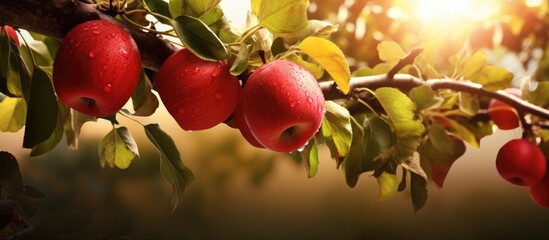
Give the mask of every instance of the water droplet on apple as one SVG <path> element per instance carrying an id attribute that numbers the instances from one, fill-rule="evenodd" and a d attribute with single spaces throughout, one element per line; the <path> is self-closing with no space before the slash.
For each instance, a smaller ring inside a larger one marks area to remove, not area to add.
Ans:
<path id="1" fill-rule="evenodd" d="M 108 66 L 108 65 L 105 64 L 103 67 L 103 70 L 107 70 Z"/>
<path id="2" fill-rule="evenodd" d="M 112 92 L 112 86 L 111 84 L 107 84 L 105 85 L 103 90 L 107 93 L 108 93 Z"/>
<path id="3" fill-rule="evenodd" d="M 223 98 L 223 96 L 221 92 L 217 92 L 214 94 L 215 98 L 219 100 Z"/>
<path id="4" fill-rule="evenodd" d="M 303 146 L 298 149 L 296 149 L 300 152 L 304 151 L 304 150 L 308 143 L 308 140 Z"/>
<path id="5" fill-rule="evenodd" d="M 95 56 L 95 52 L 94 51 L 90 51 L 88 54 L 88 55 L 90 58 L 94 58 Z"/>
<path id="6" fill-rule="evenodd" d="M 312 97 L 308 97 L 308 102 L 312 104 L 313 102 L 313 101 Z"/>
<path id="7" fill-rule="evenodd" d="M 201 70 L 200 69 L 199 67 L 195 67 L 193 71 L 193 73 L 197 73 Z"/>
<path id="8" fill-rule="evenodd" d="M 219 76 L 221 72 L 222 66 L 221 62 L 220 64 L 219 62 L 218 64 L 212 73 L 212 77 L 215 78 Z"/>
<path id="9" fill-rule="evenodd" d="M 180 107 L 178 110 L 178 111 L 180 114 L 184 114 L 185 112 L 185 108 L 184 107 Z"/>
<path id="10" fill-rule="evenodd" d="M 129 57 L 129 53 L 126 49 L 122 48 L 121 47 L 120 52 L 124 57 L 124 58 L 128 58 Z"/>
<path id="11" fill-rule="evenodd" d="M 109 37 L 107 38 L 112 39 L 116 37 L 116 34 L 114 33 L 112 33 L 107 36 Z"/>
<path id="12" fill-rule="evenodd" d="M 95 24 L 92 28 L 92 29 L 97 30 L 98 28 Z"/>
<path id="13" fill-rule="evenodd" d="M 290 106 L 291 108 L 295 107 L 295 103 L 293 102 L 291 102 Z"/>
<path id="14" fill-rule="evenodd" d="M 93 33 L 97 35 L 101 33 L 99 30 L 93 30 Z"/>
<path id="15" fill-rule="evenodd" d="M 82 30 L 87 31 L 90 29 L 87 27 L 86 27 Z"/>

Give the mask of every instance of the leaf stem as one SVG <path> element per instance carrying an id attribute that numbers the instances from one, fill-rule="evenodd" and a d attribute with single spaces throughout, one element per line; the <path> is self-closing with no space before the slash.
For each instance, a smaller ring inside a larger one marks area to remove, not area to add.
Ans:
<path id="1" fill-rule="evenodd" d="M 245 31 L 239 39 L 237 39 L 236 43 L 241 43 L 245 41 L 259 30 L 263 27 L 259 24 L 252 27 Z"/>

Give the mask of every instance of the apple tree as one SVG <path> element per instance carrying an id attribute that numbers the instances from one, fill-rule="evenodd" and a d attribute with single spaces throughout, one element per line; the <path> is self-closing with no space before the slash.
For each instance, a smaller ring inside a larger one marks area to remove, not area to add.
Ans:
<path id="1" fill-rule="evenodd" d="M 46 154 L 59 144 L 76 151 L 82 125 L 87 122 L 110 121 L 113 129 L 101 139 L 97 153 L 103 167 L 126 169 L 139 155 L 139 148 L 127 127 L 121 125 L 117 119 L 128 118 L 140 123 L 147 137 L 158 151 L 161 173 L 173 189 L 172 210 L 179 206 L 183 191 L 194 179 L 191 169 L 187 168 L 175 142 L 158 124 L 144 124 L 134 117 L 152 117 L 161 102 L 183 130 L 204 131 L 221 123 L 237 129 L 252 146 L 277 152 L 292 153 L 302 158 L 309 178 L 318 172 L 319 158 L 318 145 L 326 145 L 349 187 L 355 187 L 360 176 L 372 175 L 377 182 L 382 199 L 387 199 L 397 192 L 410 191 L 413 208 L 417 212 L 427 201 L 429 182 L 441 187 L 453 164 L 464 153 L 467 145 L 478 149 L 482 138 L 492 134 L 493 127 L 504 129 L 523 128 L 523 137 L 503 147 L 497 156 L 498 170 L 502 177 L 517 185 L 530 186 L 533 199 L 543 207 L 549 207 L 549 175 L 546 162 L 549 136 L 546 121 L 549 117 L 546 77 L 548 37 L 543 34 L 549 25 L 540 18 L 548 4 L 531 8 L 521 1 L 513 1 L 517 8 L 507 7 L 502 10 L 508 16 L 524 19 L 520 22 L 503 20 L 467 29 L 468 36 L 457 36 L 447 30 L 442 34 L 425 31 L 421 37 L 414 36 L 419 31 L 412 21 L 397 14 L 391 4 L 407 5 L 401 1 L 356 1 L 347 6 L 346 19 L 332 19 L 330 14 L 339 10 L 342 3 L 301 0 L 252 0 L 244 29 L 225 18 L 219 0 L 188 1 L 176 0 L 79 0 L 0 0 L 0 121 L 0 131 L 5 132 L 24 131 L 23 147 L 31 150 L 31 157 Z M 29 209 L 43 196 L 32 187 L 24 185 L 15 158 L 9 153 L 1 151 L 0 186 L 24 208 Z M 512 72 L 489 63 L 489 57 L 484 50 L 497 47 L 525 56 L 524 65 L 532 61 L 534 49 L 541 55 L 536 73 L 518 85 Z M 372 26 L 359 34 L 360 24 Z M 131 101 L 131 109 L 123 106 Z"/>

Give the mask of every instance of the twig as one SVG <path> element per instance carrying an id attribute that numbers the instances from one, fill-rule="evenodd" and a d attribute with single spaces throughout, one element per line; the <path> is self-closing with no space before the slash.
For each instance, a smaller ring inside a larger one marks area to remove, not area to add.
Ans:
<path id="1" fill-rule="evenodd" d="M 414 61 L 417 56 L 423 52 L 423 48 L 413 48 L 405 57 L 400 59 L 395 66 L 392 67 L 387 74 L 387 81 L 392 81 L 393 77 L 403 68 L 408 65 L 413 64 Z"/>

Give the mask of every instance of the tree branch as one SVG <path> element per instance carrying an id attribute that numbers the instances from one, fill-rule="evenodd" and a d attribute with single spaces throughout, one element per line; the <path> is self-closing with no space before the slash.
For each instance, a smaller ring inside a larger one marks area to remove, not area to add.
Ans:
<path id="1" fill-rule="evenodd" d="M 389 81 L 387 74 L 363 77 L 352 78 L 350 82 L 351 91 L 360 88 L 368 88 L 374 90 L 383 87 L 392 87 L 407 91 L 415 87 L 425 85 L 429 86 L 434 90 L 447 89 L 464 92 L 497 99 L 512 106 L 519 112 L 529 113 L 545 119 L 549 119 L 549 110 L 527 102 L 503 91 L 492 92 L 483 89 L 482 85 L 470 82 L 447 79 L 433 79 L 425 81 L 408 74 L 397 74 Z M 348 98 L 349 96 L 342 93 L 332 81 L 327 81 L 319 83 L 327 100 L 340 99 Z"/>
<path id="2" fill-rule="evenodd" d="M 173 45 L 151 33 L 148 33 L 136 28 L 126 26 L 117 20 L 110 16 L 97 10 L 94 4 L 89 4 L 83 3 L 77 0 L 0 0 L 0 25 L 9 25 L 45 35 L 60 40 L 76 25 L 87 21 L 99 19 L 116 23 L 128 30 L 136 42 L 140 50 L 142 62 L 144 67 L 157 71 L 164 60 L 177 50 Z"/>

